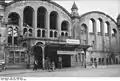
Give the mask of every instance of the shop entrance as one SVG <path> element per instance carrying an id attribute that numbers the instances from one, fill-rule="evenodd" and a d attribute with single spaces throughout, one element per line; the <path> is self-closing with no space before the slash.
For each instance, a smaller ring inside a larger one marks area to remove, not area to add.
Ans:
<path id="1" fill-rule="evenodd" d="M 56 58 L 58 58 L 57 53 L 56 49 L 57 51 L 57 49 L 53 47 L 47 47 L 49 46 L 45 47 L 45 59 L 46 61 L 46 57 L 50 58 L 50 60 L 55 62 L 55 67 L 57 68 L 58 59 Z"/>
<path id="2" fill-rule="evenodd" d="M 71 67 L 71 56 L 69 55 L 62 55 L 62 67 Z"/>

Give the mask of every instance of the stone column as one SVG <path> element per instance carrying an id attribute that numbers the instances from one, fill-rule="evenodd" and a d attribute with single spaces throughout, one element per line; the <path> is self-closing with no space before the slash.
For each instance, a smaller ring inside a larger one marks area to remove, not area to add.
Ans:
<path id="1" fill-rule="evenodd" d="M 20 15 L 20 20 L 19 24 L 20 28 L 20 33 L 23 37 L 23 24 L 24 20 L 23 19 L 23 10 L 21 10 Z"/>
<path id="2" fill-rule="evenodd" d="M 97 20 L 93 21 L 94 34 L 95 44 L 95 48 L 93 49 L 97 50 L 97 30 L 96 26 L 97 28 L 96 21 Z"/>
<path id="3" fill-rule="evenodd" d="M 57 36 L 58 38 L 61 34 L 61 26 L 60 15 L 58 13 L 57 20 L 57 27 L 58 31 Z"/>
<path id="4" fill-rule="evenodd" d="M 33 35 L 32 33 L 33 37 L 37 37 L 37 31 L 36 33 L 37 27 L 37 9 L 34 9 L 33 16 Z"/>
<path id="5" fill-rule="evenodd" d="M 102 39 L 102 51 L 104 51 L 104 38 L 105 34 L 104 29 L 104 21 L 101 22 L 101 27 Z"/>
<path id="6" fill-rule="evenodd" d="M 112 33 L 110 24 L 108 25 L 109 31 L 108 29 L 109 37 L 109 50 L 111 50 L 111 46 L 112 40 Z"/>
<path id="7" fill-rule="evenodd" d="M 45 69 L 45 45 L 41 46 L 42 48 L 42 61 L 43 69 Z"/>
<path id="8" fill-rule="evenodd" d="M 49 38 L 49 34 L 50 30 L 49 32 L 50 26 L 50 12 L 46 12 L 46 23 L 45 21 L 46 25 L 46 29 L 47 29 L 46 33 L 46 37 Z"/>

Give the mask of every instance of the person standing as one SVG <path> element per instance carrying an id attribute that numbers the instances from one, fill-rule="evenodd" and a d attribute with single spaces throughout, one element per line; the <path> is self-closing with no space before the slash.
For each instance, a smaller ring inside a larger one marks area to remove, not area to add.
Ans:
<path id="1" fill-rule="evenodd" d="M 37 68 L 38 64 L 36 60 L 34 62 L 33 72 L 34 70 L 37 71 Z"/>
<path id="2" fill-rule="evenodd" d="M 59 63 L 59 68 L 62 69 L 62 57 L 59 57 L 58 61 Z"/>
<path id="3" fill-rule="evenodd" d="M 97 68 L 97 61 L 95 57 L 94 62 L 95 68 Z"/>
<path id="4" fill-rule="evenodd" d="M 55 62 L 53 60 L 51 64 L 52 68 L 52 72 L 53 71 L 55 70 Z"/>

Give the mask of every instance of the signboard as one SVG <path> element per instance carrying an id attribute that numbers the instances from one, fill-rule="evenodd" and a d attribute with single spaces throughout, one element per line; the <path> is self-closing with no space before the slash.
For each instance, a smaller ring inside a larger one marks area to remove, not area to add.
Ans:
<path id="1" fill-rule="evenodd" d="M 66 39 L 66 43 L 71 44 L 80 44 L 80 40 L 70 39 Z"/>
<path id="2" fill-rule="evenodd" d="M 65 51 L 59 50 L 58 49 L 57 54 L 62 55 L 74 55 L 78 53 L 75 51 Z"/>

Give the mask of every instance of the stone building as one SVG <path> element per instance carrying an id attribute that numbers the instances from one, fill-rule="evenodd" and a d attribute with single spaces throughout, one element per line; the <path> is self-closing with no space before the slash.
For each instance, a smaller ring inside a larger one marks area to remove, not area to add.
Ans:
<path id="1" fill-rule="evenodd" d="M 101 63 L 109 64 L 117 62 L 118 63 L 118 57 L 116 61 L 116 56 L 119 52 L 119 30 L 117 26 L 117 24 L 114 19 L 113 19 L 108 15 L 102 12 L 96 11 L 92 11 L 79 16 L 78 9 L 75 3 L 74 2 L 71 9 L 71 13 L 70 13 L 64 8 L 51 0 L 14 0 L 11 2 L 6 4 L 3 0 L 0 3 L 1 6 L 0 13 L 4 13 L 2 16 L 3 21 L 0 23 L 6 23 L 2 25 L 4 25 L 6 30 L 5 29 L 6 34 L 4 35 L 6 39 L 5 40 L 5 58 L 6 66 L 9 68 L 14 67 L 21 68 L 25 68 L 26 64 L 30 64 L 31 68 L 35 59 L 39 61 L 38 62 L 40 66 L 40 68 L 45 67 L 45 61 L 46 57 L 49 57 L 52 61 L 56 61 L 55 62 L 56 67 L 59 67 L 58 64 L 59 59 L 62 59 L 63 67 L 72 67 L 85 65 L 89 65 L 90 64 L 92 60 L 96 59 L 98 62 L 98 64 L 103 64 Z"/>

